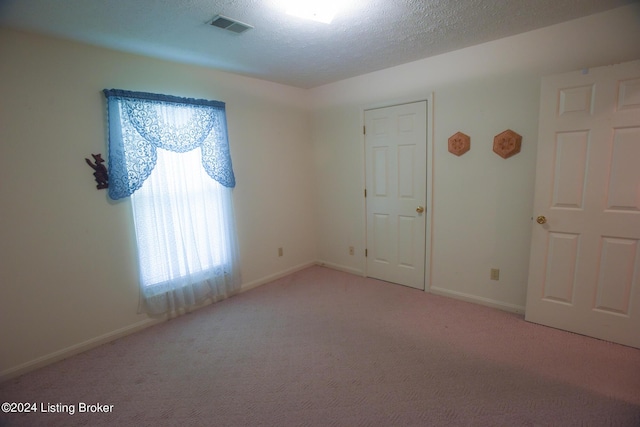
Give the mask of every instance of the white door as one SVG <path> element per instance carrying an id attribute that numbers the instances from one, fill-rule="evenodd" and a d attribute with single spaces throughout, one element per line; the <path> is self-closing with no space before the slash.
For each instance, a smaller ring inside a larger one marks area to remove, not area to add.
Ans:
<path id="1" fill-rule="evenodd" d="M 366 192 L 367 230 L 367 276 L 424 290 L 425 277 L 426 205 L 426 184 L 427 106 L 425 101 L 365 111 Z"/>
<path id="2" fill-rule="evenodd" d="M 526 311 L 526 320 L 602 339 L 640 348 L 640 61 L 544 78 L 542 84 L 534 216 Z"/>

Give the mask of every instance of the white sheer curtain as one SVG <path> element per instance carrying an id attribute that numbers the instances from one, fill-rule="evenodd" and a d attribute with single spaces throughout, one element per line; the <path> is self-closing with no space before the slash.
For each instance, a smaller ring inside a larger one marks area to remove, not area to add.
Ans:
<path id="1" fill-rule="evenodd" d="M 177 153 L 159 149 L 155 169 L 139 190 L 131 196 L 138 248 L 142 297 L 146 312 L 153 315 L 162 314 L 177 315 L 208 299 L 217 300 L 234 293 L 236 283 L 238 259 L 232 198 L 232 190 L 221 185 L 209 177 L 201 165 L 200 147 L 186 153 Z"/>
<path id="2" fill-rule="evenodd" d="M 131 196 L 139 260 L 141 307 L 147 314 L 174 316 L 185 312 L 209 300 L 215 301 L 230 295 L 238 290 L 240 283 L 239 260 L 232 197 L 232 189 L 235 185 L 227 135 L 225 105 L 221 102 L 111 89 L 103 91 L 108 101 L 109 125 L 109 196 L 115 200 Z"/>

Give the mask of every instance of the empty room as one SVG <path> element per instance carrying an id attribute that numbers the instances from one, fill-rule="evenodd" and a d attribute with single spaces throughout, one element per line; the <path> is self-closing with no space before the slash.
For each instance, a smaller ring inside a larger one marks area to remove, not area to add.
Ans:
<path id="1" fill-rule="evenodd" d="M 86 1 L 0 0 L 0 426 L 148 425 L 285 426 L 640 426 L 640 31 L 640 2 L 631 0 L 432 0 L 310 2 L 273 0 Z"/>

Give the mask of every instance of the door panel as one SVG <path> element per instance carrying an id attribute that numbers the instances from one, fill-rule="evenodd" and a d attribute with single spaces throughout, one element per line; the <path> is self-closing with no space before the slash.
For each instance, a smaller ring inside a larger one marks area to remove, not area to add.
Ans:
<path id="1" fill-rule="evenodd" d="M 637 244 L 640 239 L 640 60 L 629 63 L 544 78 L 542 84 L 534 215 L 546 217 L 544 224 L 534 223 L 533 228 L 526 312 L 526 320 L 640 348 L 640 251 Z"/>
<path id="2" fill-rule="evenodd" d="M 546 275 L 544 285 L 543 299 L 550 301 L 563 303 L 572 305 L 574 300 L 575 278 L 576 268 L 577 262 L 579 235 L 575 234 L 551 232 L 549 236 L 547 251 Z"/>
<path id="3" fill-rule="evenodd" d="M 608 203 L 607 207 L 609 211 L 617 211 L 640 212 L 640 192 L 636 185 L 640 180 L 640 127 L 628 128 L 614 129 L 612 162 L 610 167 L 611 173 L 609 177 L 608 196 Z"/>
<path id="4" fill-rule="evenodd" d="M 416 208 L 425 206 L 426 196 L 426 102 L 413 103 L 365 111 L 365 133 L 367 205 L 367 275 L 372 277 L 417 288 L 424 289 L 425 270 L 426 212 L 417 212 Z"/>
<path id="5" fill-rule="evenodd" d="M 638 263 L 638 240 L 603 237 L 601 245 L 600 262 L 600 272 L 598 276 L 597 291 L 594 309 L 615 314 L 629 315 L 631 290 L 633 286 L 634 272 Z"/>
<path id="6" fill-rule="evenodd" d="M 556 142 L 554 162 L 553 189 L 553 201 L 552 206 L 556 208 L 565 208 L 582 209 L 585 186 L 589 133 L 585 131 L 580 131 L 576 132 L 564 132 L 556 134 Z"/>

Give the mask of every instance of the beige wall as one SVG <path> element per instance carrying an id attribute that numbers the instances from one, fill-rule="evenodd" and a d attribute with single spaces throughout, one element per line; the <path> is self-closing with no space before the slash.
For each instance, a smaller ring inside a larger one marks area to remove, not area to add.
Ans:
<path id="1" fill-rule="evenodd" d="M 429 98 L 433 94 L 433 105 L 429 106 L 433 119 L 432 135 L 433 151 L 428 163 L 433 176 L 433 199 L 430 208 L 432 223 L 431 267 L 427 280 L 432 291 L 520 312 L 524 309 L 527 283 L 536 155 L 540 77 L 547 74 L 610 64 L 640 58 L 640 5 L 636 4 L 600 14 L 345 80 L 311 90 L 313 109 L 312 133 L 318 190 L 318 259 L 329 265 L 356 273 L 365 271 L 364 164 L 363 111 L 370 107 Z M 506 161 L 491 152 L 493 136 L 509 128 L 523 135 L 522 152 Z M 447 152 L 447 139 L 458 130 L 471 136 L 471 151 L 459 158 Z M 490 268 L 500 268 L 500 281 L 489 280 Z M 348 246 L 356 246 L 356 256 L 348 256 Z"/>
<path id="2" fill-rule="evenodd" d="M 231 150 L 237 181 L 234 197 L 238 228 L 243 282 L 246 288 L 315 261 L 316 255 L 311 171 L 312 167 L 307 91 L 192 66 L 181 65 L 8 30 L 0 30 L 0 372 L 4 377 L 146 325 L 146 317 L 136 314 L 138 301 L 136 261 L 129 202 L 111 203 L 103 191 L 96 191 L 91 170 L 83 159 L 93 153 L 106 153 L 105 110 L 102 88 L 118 88 L 226 101 Z M 284 256 L 278 259 L 277 248 L 284 247 Z"/>
<path id="3" fill-rule="evenodd" d="M 172 63 L 8 30 L 0 29 L 0 378 L 11 376 L 148 325 L 147 317 L 137 314 L 137 272 L 129 203 L 109 203 L 104 192 L 96 190 L 84 158 L 95 152 L 106 153 L 105 112 L 101 89 L 116 88 L 220 100 L 227 103 L 230 143 L 238 185 L 234 191 L 244 286 L 248 288 L 317 260 L 356 273 L 364 272 L 365 220 L 362 193 L 364 182 L 363 110 L 369 106 L 434 97 L 432 137 L 433 146 L 432 267 L 428 274 L 433 291 L 517 310 L 524 305 L 528 260 L 537 129 L 539 79 L 540 75 L 640 58 L 639 6 L 628 7 L 306 91 L 198 67 Z M 505 161 L 490 151 L 492 136 L 509 127 L 523 135 L 523 152 Z M 472 150 L 458 159 L 446 152 L 446 138 L 460 129 L 472 137 Z M 501 268 L 501 281 L 488 281 L 490 267 Z M 356 246 L 356 255 L 348 256 L 348 246 Z M 284 257 L 277 258 L 277 247 L 284 247 Z"/>

